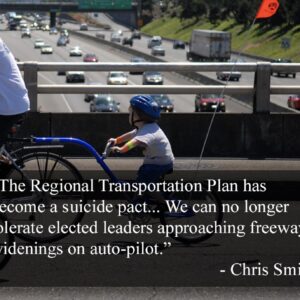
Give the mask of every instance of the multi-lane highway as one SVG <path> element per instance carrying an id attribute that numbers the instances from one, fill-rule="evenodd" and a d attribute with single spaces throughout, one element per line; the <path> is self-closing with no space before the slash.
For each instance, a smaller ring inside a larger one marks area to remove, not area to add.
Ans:
<path id="1" fill-rule="evenodd" d="M 163 40 L 163 46 L 166 50 L 166 56 L 164 59 L 171 62 L 186 62 L 186 51 L 180 49 L 174 50 L 172 46 L 172 42 L 167 40 Z M 120 25 L 115 24 L 110 18 L 103 14 L 99 14 L 96 19 L 93 14 L 89 16 L 94 18 L 100 23 L 105 24 L 109 24 L 114 30 L 119 29 L 123 30 L 125 36 L 130 36 L 131 32 L 128 32 L 128 28 Z M 277 77 L 271 76 L 271 85 L 300 85 L 300 78 L 293 79 L 292 77 L 287 78 L 283 77 Z M 227 84 L 242 85 L 253 85 L 254 81 L 254 73 L 243 72 L 240 82 L 230 82 Z M 150 49 L 147 48 L 147 43 L 148 37 L 143 36 L 141 40 L 134 40 L 134 49 L 150 54 Z M 277 104 L 277 105 L 286 107 L 288 95 L 271 95 L 271 102 Z M 238 59 L 249 62 L 257 62 L 258 60 L 247 57 L 243 57 L 242 55 L 232 55 L 232 60 Z M 202 74 L 212 79 L 217 80 L 215 73 L 209 72 L 203 72 Z M 106 39 L 109 39 L 111 33 L 103 31 L 104 34 L 106 34 Z M 74 25 L 68 25 L 73 27 L 78 29 L 78 26 Z M 88 33 L 93 35 L 95 34 L 92 30 Z M 223 80 L 219 82 L 224 83 Z"/>
<path id="2" fill-rule="evenodd" d="M 130 62 L 131 55 L 125 52 L 118 50 L 113 47 L 109 47 L 82 37 L 71 36 L 70 43 L 65 47 L 57 47 L 56 43 L 59 35 L 51 35 L 47 32 L 39 31 L 32 31 L 32 38 L 21 39 L 21 33 L 18 31 L 2 31 L 1 36 L 11 49 L 15 56 L 22 61 L 65 62 L 78 62 L 82 61 L 82 57 L 70 57 L 69 52 L 70 48 L 77 45 L 80 46 L 84 53 L 95 53 L 98 57 L 100 62 Z M 83 101 L 84 95 L 39 95 L 38 100 L 40 111 L 47 112 L 89 112 L 89 104 Z M 174 102 L 175 112 L 194 112 L 194 95 L 169 95 Z M 172 50 L 172 43 L 164 40 L 163 45 L 166 50 L 165 60 L 174 62 L 185 61 L 185 50 Z M 65 76 L 57 76 L 56 72 L 39 72 L 39 83 L 50 84 L 61 84 L 65 83 Z M 164 73 L 164 84 L 173 85 L 192 85 L 196 83 L 172 73 Z M 250 107 L 231 98 L 227 97 L 226 102 L 227 112 L 252 112 Z M 34 48 L 34 42 L 36 38 L 42 38 L 48 44 L 53 45 L 54 51 L 52 55 L 41 55 L 40 50 Z M 91 83 L 106 84 L 107 72 L 88 72 L 86 75 L 87 83 Z M 104 23 L 109 23 L 114 31 L 120 29 L 124 31 L 124 36 L 128 36 L 131 34 L 128 29 L 114 23 L 108 18 L 102 14 L 98 14 L 100 19 Z M 141 40 L 134 40 L 134 48 L 139 51 L 149 54 L 151 50 L 147 48 L 147 38 L 143 36 Z M 127 111 L 130 95 L 115 95 L 116 102 L 120 102 L 120 108 L 123 112 Z M 240 83 L 233 82 L 235 84 L 253 84 L 254 73 L 243 73 Z M 272 78 L 272 84 L 296 84 L 299 79 Z M 142 75 L 128 75 L 128 80 L 129 84 L 142 84 Z M 280 104 L 286 106 L 287 95 L 282 96 L 272 96 L 272 101 Z M 79 30 L 79 24 L 66 24 L 65 27 L 72 29 Z M 96 30 L 90 27 L 90 30 L 84 33 L 95 36 Z M 203 74 L 216 80 L 215 73 L 203 73 Z M 112 31 L 103 31 L 108 41 Z M 5 29 L 5 24 L 3 24 L 1 29 Z"/>
<path id="3" fill-rule="evenodd" d="M 83 54 L 88 53 L 95 53 L 98 57 L 100 62 L 128 62 L 132 56 L 111 47 L 105 47 L 95 42 L 82 38 L 72 36 L 67 47 L 57 47 L 56 43 L 59 35 L 51 35 L 47 32 L 39 31 L 32 31 L 32 38 L 21 38 L 20 31 L 1 31 L 1 37 L 8 45 L 15 56 L 22 61 L 26 61 L 59 62 L 63 61 L 70 62 L 81 62 L 83 57 L 70 57 L 69 52 L 70 48 L 77 45 L 81 47 Z M 72 95 L 39 95 L 38 100 L 38 104 L 40 111 L 47 112 L 89 112 L 89 104 L 83 101 L 84 95 Z M 170 98 L 174 100 L 175 111 L 180 112 L 194 112 L 194 95 L 170 95 Z M 48 84 L 65 84 L 65 76 L 57 76 L 57 72 L 39 72 L 39 83 Z M 34 49 L 34 42 L 36 38 L 42 38 L 48 44 L 52 45 L 54 50 L 52 55 L 42 55 L 39 49 Z M 87 83 L 92 83 L 105 84 L 107 79 L 107 72 L 90 72 L 86 74 Z M 186 84 L 188 85 L 195 84 L 181 77 L 171 74 L 165 74 L 164 83 L 170 85 Z M 236 102 L 228 100 L 226 104 L 228 112 L 249 112 L 250 108 Z M 122 112 L 127 112 L 130 95 L 115 95 L 116 101 L 120 102 L 120 108 Z M 129 84 L 142 84 L 142 75 L 128 75 L 128 80 Z M 95 34 L 95 31 L 91 31 L 90 34 Z M 2 25 L 2 30 L 6 26 Z M 142 39 L 141 43 L 146 40 Z"/>

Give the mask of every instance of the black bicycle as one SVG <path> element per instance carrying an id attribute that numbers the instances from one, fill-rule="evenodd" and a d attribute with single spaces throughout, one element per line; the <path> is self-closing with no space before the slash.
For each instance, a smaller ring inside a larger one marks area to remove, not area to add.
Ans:
<path id="1" fill-rule="evenodd" d="M 67 236 L 68 232 L 51 233 L 46 231 L 40 232 L 35 229 L 41 224 L 44 229 L 58 221 L 69 226 L 78 224 L 84 216 L 84 212 L 71 212 L 65 213 L 62 208 L 64 204 L 79 204 L 83 207 L 88 201 L 85 193 L 81 191 L 75 191 L 61 192 L 54 194 L 47 191 L 32 189 L 33 183 L 58 184 L 65 182 L 79 184 L 84 182 L 82 175 L 72 163 L 60 155 L 53 152 L 59 148 L 63 148 L 66 143 L 76 144 L 82 146 L 93 156 L 112 182 L 120 182 L 105 161 L 111 145 L 106 145 L 105 150 L 101 156 L 93 146 L 82 140 L 74 138 L 58 137 L 34 137 L 22 139 L 12 139 L 24 145 L 17 151 L 9 151 L 5 145 L 1 147 L 0 154 L 10 162 L 1 166 L 1 180 L 7 185 L 13 185 L 1 192 L 1 203 L 0 228 L 13 225 L 18 229 L 14 234 L 2 232 L 3 241 L 0 245 L 10 245 L 14 240 L 14 236 L 28 242 L 49 243 L 57 241 Z M 144 223 L 154 219 L 158 220 L 161 225 L 171 225 L 180 231 L 170 232 L 169 236 L 176 240 L 186 244 L 196 243 L 209 239 L 214 233 L 214 226 L 221 223 L 223 215 L 221 201 L 215 194 L 204 188 L 199 192 L 190 195 L 187 200 L 178 197 L 174 194 L 164 194 L 165 198 L 171 206 L 186 204 L 187 209 L 183 211 L 162 211 L 154 201 L 145 195 L 143 200 L 149 208 L 149 213 L 125 214 L 133 223 Z M 9 256 L 0 250 L 0 268 L 7 263 Z M 195 213 L 194 207 L 204 206 L 210 207 L 209 211 Z M 131 202 L 135 200 L 128 195 L 124 201 Z M 57 208 L 55 212 L 50 212 L 53 207 Z M 203 229 L 198 231 L 200 225 Z M 207 232 L 204 228 L 210 228 Z"/>

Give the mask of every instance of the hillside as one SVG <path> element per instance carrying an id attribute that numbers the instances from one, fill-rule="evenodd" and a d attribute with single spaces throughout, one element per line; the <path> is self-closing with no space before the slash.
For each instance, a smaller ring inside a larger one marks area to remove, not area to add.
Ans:
<path id="1" fill-rule="evenodd" d="M 242 25 L 237 24 L 230 20 L 215 25 L 203 20 L 196 23 L 193 19 L 185 20 L 181 22 L 179 18 L 162 18 L 153 21 L 142 28 L 141 31 L 151 35 L 158 35 L 169 38 L 189 41 L 191 33 L 193 29 L 210 29 L 226 31 L 230 31 L 232 34 L 232 49 L 236 51 L 272 58 L 289 58 L 296 62 L 300 62 L 300 25 L 292 28 L 285 26 L 268 29 L 261 29 L 257 23 L 250 29 L 245 30 Z M 282 38 L 289 38 L 291 46 L 289 49 L 283 49 L 281 46 Z"/>

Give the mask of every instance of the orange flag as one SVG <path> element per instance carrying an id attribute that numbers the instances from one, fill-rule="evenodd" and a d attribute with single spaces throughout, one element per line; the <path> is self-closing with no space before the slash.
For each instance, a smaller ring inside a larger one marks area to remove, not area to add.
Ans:
<path id="1" fill-rule="evenodd" d="M 279 5 L 278 0 L 263 0 L 259 9 L 256 15 L 256 19 L 261 18 L 268 18 L 274 15 L 279 7 Z"/>

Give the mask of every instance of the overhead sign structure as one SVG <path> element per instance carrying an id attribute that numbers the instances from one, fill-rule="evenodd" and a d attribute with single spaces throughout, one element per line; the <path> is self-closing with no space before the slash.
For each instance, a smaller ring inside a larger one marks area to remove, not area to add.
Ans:
<path id="1" fill-rule="evenodd" d="M 88 10 L 94 9 L 97 10 L 117 10 L 132 9 L 132 0 L 78 0 L 79 9 Z"/>

